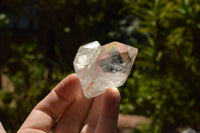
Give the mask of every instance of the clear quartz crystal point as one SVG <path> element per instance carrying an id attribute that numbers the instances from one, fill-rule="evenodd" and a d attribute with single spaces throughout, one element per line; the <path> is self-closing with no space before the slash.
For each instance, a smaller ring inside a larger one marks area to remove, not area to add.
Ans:
<path id="1" fill-rule="evenodd" d="M 74 65 L 75 71 L 80 81 L 83 91 L 84 95 L 88 98 L 96 97 L 97 96 L 103 93 L 107 88 L 112 87 L 119 87 L 123 85 L 127 79 L 128 76 L 133 64 L 137 54 L 138 50 L 139 49 L 117 42 L 112 42 L 103 46 L 102 47 L 98 41 L 95 41 L 90 43 L 80 46 L 73 63 Z"/>

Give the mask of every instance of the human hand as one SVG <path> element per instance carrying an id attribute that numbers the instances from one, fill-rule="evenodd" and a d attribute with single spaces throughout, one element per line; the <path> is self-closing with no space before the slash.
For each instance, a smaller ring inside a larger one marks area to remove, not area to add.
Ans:
<path id="1" fill-rule="evenodd" d="M 71 74 L 61 81 L 39 104 L 37 104 L 23 124 L 17 133 L 49 133 L 52 129 L 52 127 L 57 120 L 57 123 L 53 132 L 56 133 L 83 133 L 83 130 L 85 130 L 84 133 L 117 133 L 117 122 L 119 110 L 120 99 L 120 95 L 119 91 L 115 88 L 108 88 L 103 95 L 98 96 L 93 99 L 89 99 L 85 98 L 81 90 L 80 84 L 76 74 Z M 82 129 L 84 125 L 84 129 Z"/>

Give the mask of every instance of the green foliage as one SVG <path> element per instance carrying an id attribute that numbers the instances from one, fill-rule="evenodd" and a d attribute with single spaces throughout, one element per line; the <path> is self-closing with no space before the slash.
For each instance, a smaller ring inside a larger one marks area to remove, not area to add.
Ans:
<path id="1" fill-rule="evenodd" d="M 28 113 L 30 112 L 34 105 L 38 102 L 37 97 L 38 97 L 44 93 L 45 85 L 46 83 L 43 77 L 44 71 L 44 64 L 41 63 L 42 59 L 43 58 L 41 54 L 34 54 L 35 48 L 36 50 L 36 44 L 34 43 L 27 44 L 22 44 L 21 46 L 17 46 L 13 44 L 11 47 L 15 56 L 8 61 L 8 62 L 4 67 L 11 65 L 12 67 L 16 67 L 14 72 L 10 72 L 8 69 L 5 73 L 8 77 L 10 77 L 11 82 L 14 84 L 15 88 L 14 92 L 5 92 L 6 88 L 5 89 L 0 91 L 2 94 L 1 100 L 3 103 L 1 107 L 1 118 L 5 118 L 2 120 L 3 124 L 6 119 L 6 117 L 12 118 L 14 119 L 9 119 L 9 121 L 4 123 L 6 127 L 11 127 L 12 131 L 16 131 L 19 126 L 22 122 L 22 120 L 26 118 Z M 8 132 L 10 132 L 9 129 Z"/>
<path id="2" fill-rule="evenodd" d="M 151 124 L 151 122 L 149 121 L 145 123 L 143 123 L 137 128 L 131 131 L 133 132 L 130 133 L 146 133 L 150 132 L 153 133 L 157 133 L 161 132 L 160 129 L 160 125 L 158 124 Z"/>
<path id="3" fill-rule="evenodd" d="M 0 13 L 0 26 L 3 26 L 9 23 L 9 20 L 6 14 L 2 13 Z"/>
<path id="4" fill-rule="evenodd" d="M 150 116 L 155 120 L 150 129 L 153 132 L 152 126 L 159 129 L 155 132 L 176 132 L 178 127 L 190 126 L 199 129 L 199 125 L 198 121 L 200 120 L 199 109 L 199 87 L 200 74 L 198 69 L 200 65 L 199 54 L 199 42 L 196 36 L 200 36 L 200 30 L 198 26 L 200 22 L 199 17 L 200 9 L 199 11 L 200 1 L 171 1 L 165 0 L 161 1 L 157 0 L 153 1 L 142 0 L 138 0 L 133 4 L 129 4 L 131 5 L 124 10 L 128 10 L 139 18 L 139 24 L 137 30 L 138 33 L 145 37 L 146 42 L 139 43 L 136 45 L 139 49 L 139 53 L 135 65 L 135 71 L 128 80 L 126 88 L 130 90 L 122 90 L 122 93 L 126 98 L 121 101 L 126 105 L 128 103 L 130 110 L 130 112 Z M 128 112 L 123 110 L 125 106 L 122 106 L 122 112 Z"/>

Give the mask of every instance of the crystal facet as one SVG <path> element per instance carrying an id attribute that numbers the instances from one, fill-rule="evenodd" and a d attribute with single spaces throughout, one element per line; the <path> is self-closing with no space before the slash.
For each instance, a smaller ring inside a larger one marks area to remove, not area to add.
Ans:
<path id="1" fill-rule="evenodd" d="M 103 93 L 107 88 L 112 87 L 119 87 L 123 85 L 127 79 L 128 76 L 133 64 L 137 54 L 138 50 L 139 49 L 117 42 L 112 42 L 103 46 L 101 46 L 99 42 L 95 41 L 81 46 L 78 51 L 74 60 L 74 65 L 75 71 L 80 81 L 83 91 L 84 95 L 88 98 L 91 98 L 99 95 Z"/>

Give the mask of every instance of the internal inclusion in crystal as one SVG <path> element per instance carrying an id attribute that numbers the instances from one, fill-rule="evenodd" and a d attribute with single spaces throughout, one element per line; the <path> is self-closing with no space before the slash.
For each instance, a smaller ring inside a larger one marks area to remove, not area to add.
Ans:
<path id="1" fill-rule="evenodd" d="M 111 55 L 109 55 L 111 56 L 104 59 L 102 59 L 99 63 L 99 65 L 105 73 L 106 72 L 117 73 L 115 72 L 125 73 L 125 69 L 126 70 L 128 66 L 127 65 L 130 60 L 130 57 L 128 56 L 128 52 L 122 53 L 121 54 L 117 51 L 112 52 L 115 54 Z"/>
<path id="2" fill-rule="evenodd" d="M 88 98 L 91 98 L 97 96 L 101 94 L 109 87 L 118 87 L 124 84 L 127 78 L 132 66 L 135 59 L 138 51 L 136 48 L 117 42 L 113 42 L 103 46 L 103 47 L 99 44 L 100 43 L 96 41 L 91 43 L 84 45 L 80 47 L 74 60 L 74 65 L 75 71 L 77 75 L 79 78 L 83 91 L 84 95 Z"/>

